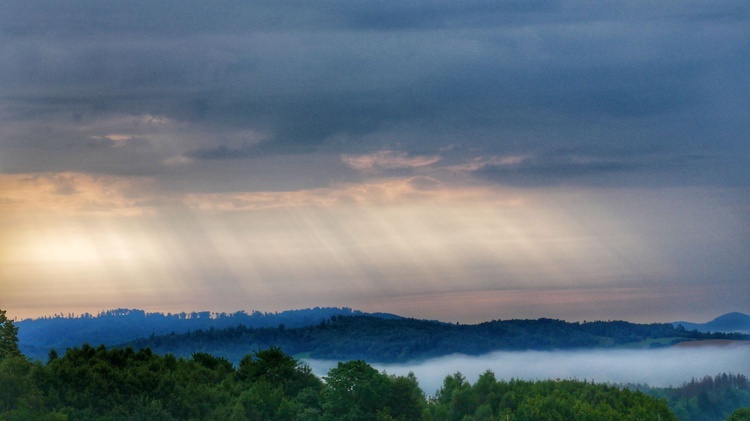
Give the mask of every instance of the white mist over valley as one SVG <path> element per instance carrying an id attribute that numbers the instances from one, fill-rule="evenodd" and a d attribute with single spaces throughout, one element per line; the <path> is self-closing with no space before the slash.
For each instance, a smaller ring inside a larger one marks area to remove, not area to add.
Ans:
<path id="1" fill-rule="evenodd" d="M 498 380 L 522 379 L 527 380 L 566 379 L 585 379 L 600 383 L 640 383 L 655 387 L 679 386 L 684 382 L 725 372 L 750 375 L 750 345 L 727 345 L 689 348 L 676 347 L 650 350 L 604 350 L 495 352 L 479 356 L 453 355 L 405 364 L 371 364 L 376 368 L 389 374 L 405 375 L 412 371 L 417 377 L 422 388 L 428 396 L 434 395 L 441 386 L 446 376 L 460 372 L 473 384 L 485 370 L 492 370 Z M 336 361 L 306 359 L 315 375 L 324 377 L 330 369 L 336 366 Z"/>

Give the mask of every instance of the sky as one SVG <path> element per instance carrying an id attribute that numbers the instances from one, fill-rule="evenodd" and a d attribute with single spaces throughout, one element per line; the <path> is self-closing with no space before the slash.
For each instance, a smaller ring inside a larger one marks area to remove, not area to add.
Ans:
<path id="1" fill-rule="evenodd" d="M 130 308 L 152 311 L 273 311 L 320 306 L 339 306 L 462 323 L 499 319 L 549 317 L 569 320 L 706 321 L 729 311 L 750 312 L 750 66 L 750 4 L 744 1 L 619 2 L 586 0 L 348 1 L 8 1 L 4 2 L 0 25 L 0 307 L 16 318 Z"/>

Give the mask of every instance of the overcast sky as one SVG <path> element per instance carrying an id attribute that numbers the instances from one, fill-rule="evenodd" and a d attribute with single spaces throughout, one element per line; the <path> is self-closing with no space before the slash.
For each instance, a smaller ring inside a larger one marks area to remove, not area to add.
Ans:
<path id="1" fill-rule="evenodd" d="M 467 322 L 509 318 L 622 319 L 634 321 L 707 320 L 729 311 L 750 311 L 750 5 L 744 1 L 623 2 L 530 0 L 488 1 L 109 1 L 4 1 L 0 23 L 0 307 L 17 317 L 132 307 L 155 311 L 269 311 L 318 306 L 345 306 L 417 317 Z"/>

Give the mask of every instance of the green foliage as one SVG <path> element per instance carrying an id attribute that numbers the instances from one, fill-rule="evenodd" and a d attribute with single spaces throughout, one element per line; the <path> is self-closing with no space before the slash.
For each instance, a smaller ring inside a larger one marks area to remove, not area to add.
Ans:
<path id="1" fill-rule="evenodd" d="M 389 380 L 387 376 L 379 372 L 362 360 L 339 363 L 335 368 L 331 369 L 325 379 L 328 387 L 326 391 L 324 408 L 328 414 L 334 417 L 331 419 L 352 420 L 376 420 L 381 404 L 389 400 Z"/>
<path id="2" fill-rule="evenodd" d="M 676 419 L 664 401 L 636 391 L 572 380 L 527 382 L 518 380 L 498 381 L 490 370 L 482 374 L 472 386 L 460 372 L 447 376 L 435 397 L 427 400 L 413 374 L 397 376 L 379 372 L 363 360 L 343 361 L 330 371 L 323 381 L 312 374 L 311 369 L 277 347 L 263 349 L 244 356 L 237 367 L 224 357 L 198 351 L 187 358 L 155 354 L 149 349 L 95 347 L 86 344 L 68 350 L 62 355 L 50 350 L 47 363 L 31 362 L 16 351 L 6 352 L 0 362 L 0 419 L 72 420 L 76 419 L 231 420 L 264 419 L 279 420 L 485 420 L 506 418 L 563 420 L 572 419 L 648 419 L 657 414 L 664 420 Z M 684 396 L 705 412 L 719 412 L 715 395 L 693 383 L 684 387 Z M 712 386 L 746 384 L 747 378 L 723 375 L 711 380 Z M 340 318 L 315 329 L 336 330 L 337 324 L 351 321 Z M 288 334 L 296 329 L 277 329 L 275 334 Z M 546 332 L 546 321 L 533 329 Z M 739 411 L 731 416 L 742 420 L 743 412 Z M 16 328 L 6 330 L 15 335 Z"/>
<path id="3" fill-rule="evenodd" d="M 727 419 L 727 421 L 750 421 L 750 407 L 746 408 L 742 408 L 738 409 L 731 414 L 730 415 Z"/>
<path id="4" fill-rule="evenodd" d="M 12 347 L 6 347 L 0 363 L 0 420 L 145 419 L 152 420 L 244 420 L 249 419 L 304 420 L 491 420 L 511 418 L 518 420 L 600 420 L 676 419 L 675 414 L 684 420 L 747 419 L 750 405 L 750 383 L 743 375 L 724 374 L 692 381 L 678 388 L 655 389 L 644 387 L 639 390 L 571 380 L 543 381 L 498 380 L 491 371 L 484 372 L 473 385 L 460 373 L 447 376 L 436 395 L 427 400 L 413 374 L 397 376 L 378 371 L 363 360 L 343 361 L 330 371 L 323 381 L 312 374 L 311 369 L 277 347 L 266 348 L 244 356 L 236 368 L 226 357 L 198 351 L 187 358 L 156 354 L 149 349 L 95 347 L 85 344 L 61 354 L 49 351 L 47 363 L 31 362 Z M 542 320 L 538 321 L 515 321 L 511 324 L 493 323 L 480 328 L 410 322 L 406 324 L 407 332 L 422 341 L 420 329 L 448 332 L 446 338 L 472 328 L 481 333 L 493 329 L 498 338 L 508 335 L 522 342 L 517 336 L 546 334 L 556 328 L 567 329 L 565 322 Z M 664 326 L 645 328 L 618 323 L 612 325 L 594 323 L 584 329 L 630 341 L 661 332 Z M 315 327 L 316 331 L 350 333 L 357 341 L 371 334 L 350 330 L 364 319 L 339 317 Z M 395 325 L 377 322 L 376 337 L 396 337 Z M 272 334 L 305 336 L 305 330 L 274 328 Z M 18 331 L 5 317 L 3 329 L 10 338 Z"/>
<path id="5" fill-rule="evenodd" d="M 389 376 L 391 392 L 390 399 L 388 405 L 391 413 L 396 419 L 409 420 L 417 420 L 421 418 L 422 414 L 427 409 L 427 403 L 425 395 L 421 388 L 415 375 L 411 372 L 406 376 Z"/>
<path id="6" fill-rule="evenodd" d="M 324 419 L 347 420 L 420 420 L 427 404 L 426 399 L 413 373 L 406 376 L 397 376 L 381 373 L 363 361 L 357 360 L 340 363 L 328 373 L 323 397 Z"/>
<path id="7" fill-rule="evenodd" d="M 643 394 L 610 386 L 574 381 L 498 381 L 492 372 L 485 372 L 472 386 L 460 372 L 446 377 L 436 397 L 427 400 L 414 375 L 397 376 L 378 371 L 362 360 L 342 362 L 328 372 L 324 383 L 310 372 L 309 368 L 276 348 L 261 350 L 245 357 L 237 369 L 224 358 L 196 352 L 191 358 L 177 358 L 171 355 L 159 356 L 148 350 L 94 348 L 86 344 L 50 360 L 47 364 L 33 363 L 21 356 L 8 357 L 0 362 L 0 419 L 19 419 L 61 420 L 65 419 L 232 420 L 455 420 L 526 419 L 604 419 L 623 420 L 648 419 L 657 414 L 664 420 L 675 419 L 663 401 Z"/>
<path id="8" fill-rule="evenodd" d="M 321 380 L 315 376 L 307 365 L 299 362 L 289 355 L 284 353 L 276 346 L 265 350 L 259 350 L 252 355 L 248 354 L 241 360 L 237 374 L 238 379 L 244 384 L 257 384 L 261 383 L 281 391 L 287 396 L 296 397 L 307 390 L 307 394 L 302 397 L 309 404 L 318 405 L 317 399 L 310 397 L 319 394 L 323 386 Z"/>
<path id="9" fill-rule="evenodd" d="M 0 414 L 17 411 L 27 411 L 36 409 L 40 407 L 42 399 L 41 393 L 34 383 L 31 374 L 35 368 L 33 364 L 21 356 L 8 356 L 0 361 Z"/>
<path id="10" fill-rule="evenodd" d="M 639 392 L 634 392 L 612 386 L 572 380 L 522 381 L 518 380 L 504 381 L 496 381 L 492 372 L 485 372 L 472 387 L 459 372 L 446 378 L 442 387 L 429 407 L 434 419 L 459 420 L 499 419 L 530 420 L 568 420 L 572 419 L 587 420 L 634 420 L 651 419 L 674 420 L 678 419 L 670 412 L 665 401 L 656 399 Z"/>
<path id="11" fill-rule="evenodd" d="M 6 358 L 20 356 L 21 354 L 18 345 L 19 340 L 18 337 L 18 326 L 17 328 L 11 319 L 7 318 L 5 310 L 0 309 L 0 361 Z"/>
<path id="12" fill-rule="evenodd" d="M 640 390 L 650 395 L 666 399 L 673 412 L 683 421 L 719 421 L 727 419 L 736 409 L 750 406 L 750 379 L 741 374 L 724 373 L 714 376 L 706 376 L 701 379 L 693 379 L 678 387 L 660 388 L 653 388 L 646 386 L 635 386 Z"/>

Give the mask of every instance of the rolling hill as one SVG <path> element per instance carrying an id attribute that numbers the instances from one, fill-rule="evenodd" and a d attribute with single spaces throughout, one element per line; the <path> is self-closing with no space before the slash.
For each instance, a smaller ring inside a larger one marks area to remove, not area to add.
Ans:
<path id="1" fill-rule="evenodd" d="M 368 316 L 335 316 L 320 324 L 297 328 L 269 328 L 255 329 L 242 326 L 219 330 L 215 329 L 144 338 L 121 345 L 138 349 L 149 348 L 156 353 L 187 357 L 196 352 L 212 354 L 236 363 L 245 355 L 256 350 L 275 346 L 287 353 L 299 357 L 342 361 L 360 359 L 371 362 L 398 363 L 426 359 L 453 354 L 480 355 L 499 350 L 563 350 L 619 348 L 655 348 L 671 346 L 681 342 L 711 339 L 736 340 L 750 340 L 749 335 L 717 333 L 705 333 L 675 328 L 670 323 L 650 324 L 636 324 L 623 321 L 569 322 L 552 319 L 490 321 L 474 325 L 463 325 L 413 319 L 385 319 Z"/>
<path id="2" fill-rule="evenodd" d="M 136 309 L 117 309 L 104 311 L 96 315 L 86 314 L 75 316 L 58 316 L 22 320 L 15 323 L 18 328 L 19 346 L 23 354 L 33 359 L 46 360 L 48 352 L 53 348 L 60 351 L 87 343 L 97 345 L 113 346 L 138 339 L 154 336 L 192 332 L 200 330 L 221 329 L 239 326 L 251 328 L 277 328 L 281 326 L 295 328 L 317 324 L 336 316 L 368 315 L 381 318 L 400 318 L 396 315 L 385 313 L 366 313 L 349 308 L 323 307 L 310 308 L 269 313 L 256 311 L 249 313 L 242 311 L 231 313 L 194 312 L 188 313 L 151 313 Z"/>
<path id="3" fill-rule="evenodd" d="M 672 322 L 675 327 L 681 325 L 687 330 L 696 330 L 700 332 L 723 332 L 727 333 L 732 332 L 737 332 L 746 334 L 750 334 L 750 315 L 738 312 L 734 312 L 725 314 L 705 323 L 694 323 L 682 321 Z"/>
<path id="4" fill-rule="evenodd" d="M 134 309 L 116 309 L 93 315 L 50 317 L 17 322 L 20 350 L 30 358 L 45 361 L 51 349 L 60 352 L 83 344 L 141 348 L 151 348 L 155 353 L 188 356 L 199 351 L 223 357 L 235 363 L 248 353 L 272 346 L 278 346 L 289 354 L 314 358 L 340 360 L 362 359 L 381 362 L 403 362 L 457 353 L 477 355 L 498 350 L 543 350 L 623 347 L 634 348 L 649 348 L 670 346 L 685 341 L 712 339 L 729 340 L 747 340 L 750 336 L 736 333 L 723 333 L 716 327 L 736 327 L 746 316 L 738 313 L 725 315 L 707 324 L 713 333 L 702 332 L 691 324 L 671 323 L 638 324 L 621 321 L 569 322 L 553 319 L 519 320 L 497 320 L 471 325 L 452 324 L 436 321 L 409 319 L 386 313 L 366 313 L 348 308 L 315 308 L 274 313 L 218 313 L 200 312 L 173 314 L 151 313 Z"/>

